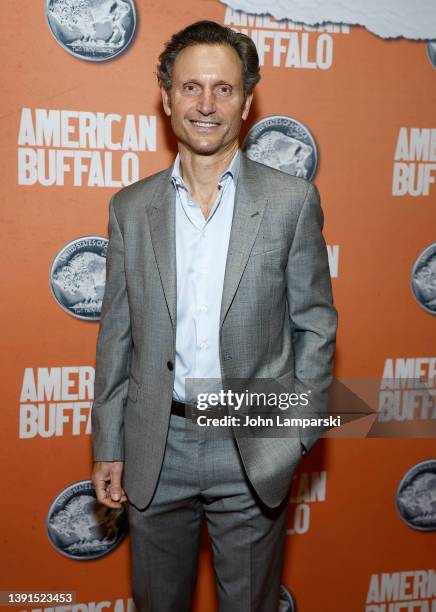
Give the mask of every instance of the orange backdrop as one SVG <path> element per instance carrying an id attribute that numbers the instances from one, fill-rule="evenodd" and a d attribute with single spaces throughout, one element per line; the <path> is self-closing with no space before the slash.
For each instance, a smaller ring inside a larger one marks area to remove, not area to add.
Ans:
<path id="1" fill-rule="evenodd" d="M 435 128 L 436 76 L 423 42 L 383 40 L 356 26 L 325 33 L 291 25 L 279 30 L 276 23 L 232 13 L 216 0 L 185 0 L 181 3 L 136 0 L 136 33 L 125 51 L 110 61 L 89 62 L 67 53 L 50 32 L 43 0 L 22 0 L 8 4 L 2 31 L 4 83 L 1 107 L 3 238 L 3 407 L 1 414 L 2 446 L 6 461 L 2 522 L 2 590 L 74 590 L 81 609 L 129 609 L 129 546 L 127 538 L 108 555 L 85 563 L 64 556 L 50 543 L 45 526 L 53 500 L 69 485 L 91 477 L 91 443 L 86 421 L 93 394 L 80 386 L 78 371 L 93 374 L 98 323 L 74 317 L 59 306 L 50 288 L 50 271 L 55 256 L 69 242 L 83 236 L 107 236 L 108 202 L 119 186 L 88 186 L 88 172 L 81 173 L 81 184 L 74 185 L 73 171 L 65 171 L 64 184 L 43 185 L 24 171 L 25 149 L 40 150 L 41 160 L 61 150 L 91 150 L 85 136 L 84 147 L 37 141 L 36 109 L 73 111 L 122 115 L 146 115 L 149 130 L 146 149 L 135 153 L 140 178 L 168 166 L 177 152 L 161 109 L 154 71 L 158 55 L 173 32 L 198 19 L 208 18 L 244 29 L 264 45 L 264 63 L 254 109 L 244 127 L 244 135 L 255 122 L 271 114 L 295 118 L 310 130 L 318 146 L 319 160 L 315 178 L 325 215 L 325 238 L 335 256 L 332 288 L 340 317 L 335 375 L 341 379 L 378 380 L 392 367 L 395 378 L 406 363 L 407 378 L 435 377 L 434 258 L 428 268 L 433 276 L 433 306 L 425 310 L 414 297 L 409 280 L 416 260 L 436 239 L 436 186 L 428 180 L 428 194 L 414 195 L 411 186 L 399 196 L 394 172 L 413 172 L 421 163 L 428 177 L 436 176 Z M 436 610 L 436 586 L 418 589 L 416 581 L 434 581 L 436 507 L 435 438 L 422 437 L 322 439 L 301 463 L 293 483 L 283 585 L 292 595 L 299 612 L 375 611 L 395 612 L 387 603 L 425 600 L 427 607 L 409 609 Z M 59 405 L 70 400 L 65 386 L 59 396 L 29 393 L 29 379 L 41 385 L 46 372 L 70 367 L 72 401 L 85 420 L 64 422 L 55 435 L 23 434 L 28 404 L 47 416 L 50 403 Z M 397 506 L 397 488 L 408 470 L 421 462 L 426 484 L 414 483 L 411 495 L 422 494 L 418 514 L 425 530 L 407 524 Z M 194 610 L 205 612 L 215 611 L 213 572 L 206 531 Z M 290 40 L 300 54 L 300 66 L 285 66 L 286 53 L 278 53 L 274 62 L 274 32 L 295 32 Z M 425 144 L 407 158 L 397 150 L 401 127 L 409 147 L 413 134 Z M 99 150 L 100 160 L 109 151 L 112 162 L 112 179 L 118 178 L 124 152 L 105 146 Z M 324 33 L 330 52 L 329 66 L 316 66 L 317 39 Z M 72 114 L 70 142 L 80 138 L 78 122 Z M 385 581 L 401 581 L 389 597 Z M 115 122 L 112 133 L 114 143 L 122 133 Z M 434 401 L 427 420 L 436 419 Z M 54 607 L 28 604 L 26 610 Z"/>

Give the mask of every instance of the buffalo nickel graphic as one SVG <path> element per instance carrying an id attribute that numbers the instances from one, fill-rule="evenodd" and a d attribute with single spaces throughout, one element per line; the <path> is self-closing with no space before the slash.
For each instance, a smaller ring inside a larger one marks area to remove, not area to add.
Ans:
<path id="1" fill-rule="evenodd" d="M 426 460 L 415 465 L 404 475 L 398 487 L 397 494 L 397 507 L 401 517 L 412 528 L 423 531 L 432 531 L 436 530 L 436 460 Z"/>
<path id="2" fill-rule="evenodd" d="M 295 176 L 311 180 L 315 175 L 318 163 L 318 153 L 316 143 L 308 128 L 295 119 L 287 116 L 275 115 L 266 117 L 255 123 L 250 129 L 244 141 L 242 148 L 250 159 Z"/>
<path id="3" fill-rule="evenodd" d="M 136 12 L 133 0 L 46 0 L 46 17 L 50 30 L 59 44 L 67 51 L 78 58 L 90 61 L 104 61 L 114 58 L 125 50 L 132 40 L 136 26 Z"/>
<path id="4" fill-rule="evenodd" d="M 105 288 L 106 274 L 106 259 L 108 240 L 101 237 L 89 236 L 76 239 L 64 246 L 56 256 L 53 262 L 50 273 L 50 288 L 58 304 L 68 313 L 80 319 L 94 321 L 99 320 Z"/>
<path id="5" fill-rule="evenodd" d="M 295 606 L 293 598 L 289 590 L 283 585 L 281 585 L 280 590 L 280 596 L 279 603 L 278 612 L 295 612 Z"/>
<path id="6" fill-rule="evenodd" d="M 87 560 L 96 559 L 106 555 L 111 552 L 121 543 L 128 531 L 128 525 L 127 514 L 124 508 L 114 509 L 108 508 L 97 501 L 91 480 L 83 480 L 75 483 L 62 490 L 52 503 L 47 514 L 46 525 L 47 532 L 50 542 L 58 552 L 70 558 L 78 560 Z"/>
<path id="7" fill-rule="evenodd" d="M 411 276 L 411 287 L 414 296 L 419 305 L 431 314 L 436 315 L 436 243 L 433 243 L 422 252 L 417 259 L 414 265 Z"/>
<path id="8" fill-rule="evenodd" d="M 427 53 L 429 60 L 434 68 L 436 69 L 436 40 L 429 40 L 426 45 Z"/>

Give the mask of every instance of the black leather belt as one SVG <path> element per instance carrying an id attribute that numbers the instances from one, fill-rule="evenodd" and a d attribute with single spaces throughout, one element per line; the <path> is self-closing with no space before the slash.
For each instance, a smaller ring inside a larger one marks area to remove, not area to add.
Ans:
<path id="1" fill-rule="evenodd" d="M 183 403 L 173 399 L 171 406 L 171 413 L 180 416 L 187 418 L 192 419 L 192 414 L 194 411 L 197 416 L 205 412 L 211 416 L 222 416 L 225 405 L 210 406 L 204 411 L 197 409 L 195 404 Z"/>
<path id="2" fill-rule="evenodd" d="M 172 401 L 171 408 L 171 413 L 180 416 L 187 418 L 191 418 L 192 410 L 193 406 L 192 405 L 183 403 L 173 399 Z"/>

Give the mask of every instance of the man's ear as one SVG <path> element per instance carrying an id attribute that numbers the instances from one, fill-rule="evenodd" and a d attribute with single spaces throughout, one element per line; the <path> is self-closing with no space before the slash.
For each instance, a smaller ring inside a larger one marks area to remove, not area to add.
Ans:
<path id="1" fill-rule="evenodd" d="M 171 116 L 171 104 L 169 92 L 163 87 L 161 87 L 161 94 L 164 111 L 167 116 Z"/>
<path id="2" fill-rule="evenodd" d="M 254 93 L 251 93 L 246 96 L 242 109 L 242 119 L 245 120 L 248 116 L 251 105 L 253 98 Z"/>

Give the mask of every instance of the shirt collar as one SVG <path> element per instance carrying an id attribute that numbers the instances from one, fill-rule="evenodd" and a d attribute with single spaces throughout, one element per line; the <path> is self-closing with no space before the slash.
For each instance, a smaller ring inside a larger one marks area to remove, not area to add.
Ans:
<path id="1" fill-rule="evenodd" d="M 227 169 L 221 176 L 219 180 L 219 184 L 221 184 L 225 181 L 227 177 L 231 177 L 236 185 L 238 179 L 240 168 L 240 149 L 238 148 Z M 180 174 L 180 156 L 178 153 L 174 162 L 172 171 L 171 176 L 171 181 L 175 187 L 181 187 L 189 191 L 183 179 Z"/>

